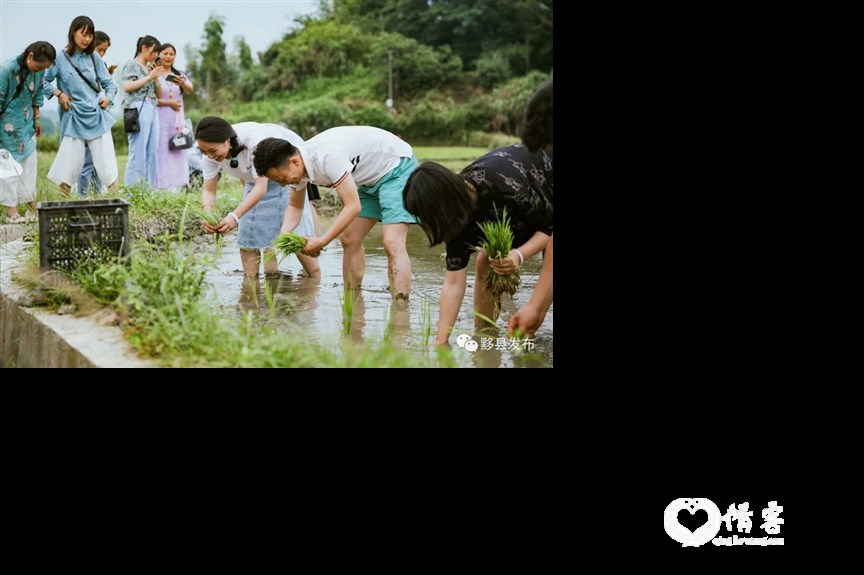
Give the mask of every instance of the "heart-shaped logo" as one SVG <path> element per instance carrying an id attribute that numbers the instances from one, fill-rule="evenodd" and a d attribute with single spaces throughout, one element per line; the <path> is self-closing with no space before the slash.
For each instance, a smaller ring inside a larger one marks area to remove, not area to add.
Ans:
<path id="1" fill-rule="evenodd" d="M 713 539 L 719 531 L 721 522 L 721 514 L 719 509 L 711 500 L 704 498 L 685 498 L 675 500 L 668 505 L 664 513 L 664 527 L 667 533 L 672 539 L 681 543 L 685 547 L 690 546 L 697 547 Z M 681 524 L 679 520 L 683 520 L 687 526 Z"/>
<path id="2" fill-rule="evenodd" d="M 698 530 L 698 528 L 707 523 L 708 515 L 704 509 L 693 510 L 687 509 L 681 509 L 677 515 L 677 520 L 680 525 L 688 529 L 692 533 Z"/>

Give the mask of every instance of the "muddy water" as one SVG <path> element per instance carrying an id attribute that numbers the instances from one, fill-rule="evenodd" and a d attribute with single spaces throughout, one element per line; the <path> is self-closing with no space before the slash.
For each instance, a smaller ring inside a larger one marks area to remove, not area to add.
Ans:
<path id="1" fill-rule="evenodd" d="M 278 277 L 271 278 L 261 277 L 256 286 L 244 280 L 235 233 L 225 238 L 217 269 L 208 275 L 214 300 L 224 315 L 240 315 L 252 310 L 263 318 L 272 317 L 272 321 L 301 326 L 310 341 L 329 341 L 343 337 L 358 342 L 377 342 L 389 335 L 392 343 L 418 354 L 431 354 L 436 331 L 440 295 L 444 276 L 443 245 L 430 248 L 420 226 L 411 226 L 408 236 L 408 252 L 411 257 L 413 277 L 409 304 L 393 304 L 388 285 L 387 260 L 381 241 L 381 225 L 376 225 L 365 240 L 366 272 L 352 316 L 349 334 L 343 335 L 341 295 L 343 290 L 342 271 L 342 249 L 339 240 L 332 242 L 319 258 L 322 275 L 319 281 L 303 277 L 301 264 L 293 256 L 280 263 Z M 537 255 L 523 265 L 522 284 L 512 300 L 505 295 L 497 334 L 474 334 L 473 305 L 474 268 L 472 259 L 466 293 L 451 340 L 453 359 L 461 367 L 552 367 L 553 305 L 539 331 L 528 342 L 512 343 L 506 333 L 506 320 L 528 300 L 539 276 L 542 260 Z M 424 342 L 422 310 L 424 300 L 431 303 L 431 333 L 427 346 Z M 478 344 L 475 352 L 471 343 L 461 348 L 457 342 L 458 334 L 467 334 Z M 264 293 L 265 283 L 269 284 L 276 310 L 272 313 Z M 321 216 L 320 229 L 328 229 L 331 219 Z"/>

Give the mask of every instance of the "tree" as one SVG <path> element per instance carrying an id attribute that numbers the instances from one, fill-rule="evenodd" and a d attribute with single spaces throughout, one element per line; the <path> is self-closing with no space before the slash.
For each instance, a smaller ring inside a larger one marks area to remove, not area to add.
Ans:
<path id="1" fill-rule="evenodd" d="M 224 18 L 216 14 L 212 14 L 205 23 L 203 37 L 204 43 L 201 52 L 201 69 L 205 77 L 205 90 L 212 96 L 217 83 L 221 83 L 227 76 L 227 60 L 225 50 L 226 46 L 222 38 L 224 27 Z"/>
<path id="2" fill-rule="evenodd" d="M 200 64 L 200 54 L 198 49 L 188 44 L 184 45 L 184 52 L 186 64 L 186 68 L 185 72 L 196 88 L 192 93 L 184 96 L 184 105 L 187 110 L 200 106 L 202 101 L 207 98 L 207 94 L 203 84 L 203 75 Z"/>
<path id="3" fill-rule="evenodd" d="M 498 58 L 505 55 L 514 74 L 524 74 L 531 70 L 549 71 L 552 67 L 552 22 L 553 0 L 408 0 L 335 0 L 329 13 L 340 23 L 350 23 L 372 32 L 396 32 L 429 46 L 437 48 L 449 45 L 454 53 L 460 57 L 466 69 L 471 69 L 486 53 L 499 52 Z"/>
<path id="4" fill-rule="evenodd" d="M 436 88 L 440 89 L 457 79 L 462 69 L 462 63 L 459 57 L 453 54 L 447 46 L 437 49 L 419 43 L 400 34 L 382 33 L 375 35 L 369 57 L 369 65 L 380 71 L 378 93 L 387 94 L 387 78 L 386 67 L 388 52 L 392 52 L 393 64 L 394 97 L 398 99 L 413 98 L 428 90 Z"/>
<path id="5" fill-rule="evenodd" d="M 239 36 L 234 39 L 238 54 L 239 64 L 241 68 L 241 72 L 250 70 L 253 67 L 254 63 L 250 47 L 243 36 Z"/>

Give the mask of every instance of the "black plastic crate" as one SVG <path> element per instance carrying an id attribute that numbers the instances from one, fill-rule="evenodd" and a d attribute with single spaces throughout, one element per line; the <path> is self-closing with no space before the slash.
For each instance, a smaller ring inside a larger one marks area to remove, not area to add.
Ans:
<path id="1" fill-rule="evenodd" d="M 74 269 L 78 261 L 83 259 L 105 261 L 120 256 L 128 260 L 130 249 L 130 242 L 128 218 L 128 203 L 122 199 L 107 199 L 49 202 L 39 202 L 37 206 L 39 219 L 40 265 L 68 271 Z"/>

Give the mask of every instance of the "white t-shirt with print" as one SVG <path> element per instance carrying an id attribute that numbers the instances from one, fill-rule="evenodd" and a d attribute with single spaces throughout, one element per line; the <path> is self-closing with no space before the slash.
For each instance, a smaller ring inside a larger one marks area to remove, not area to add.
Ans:
<path id="1" fill-rule="evenodd" d="M 202 173 L 205 180 L 216 178 L 220 169 L 247 182 L 252 182 L 258 176 L 253 165 L 253 150 L 261 140 L 272 137 L 286 140 L 297 146 L 302 145 L 304 141 L 298 134 L 286 128 L 276 124 L 249 122 L 245 122 L 231 125 L 238 136 L 238 143 L 247 147 L 237 156 L 238 168 L 230 168 L 230 157 L 218 163 L 204 155 L 202 159 Z"/>
<path id="2" fill-rule="evenodd" d="M 329 129 L 311 138 L 297 147 L 304 162 L 309 181 L 324 187 L 335 187 L 349 172 L 358 186 L 370 186 L 399 165 L 401 158 L 412 157 L 413 151 L 410 145 L 393 134 L 380 128 L 365 126 L 344 126 Z"/>

